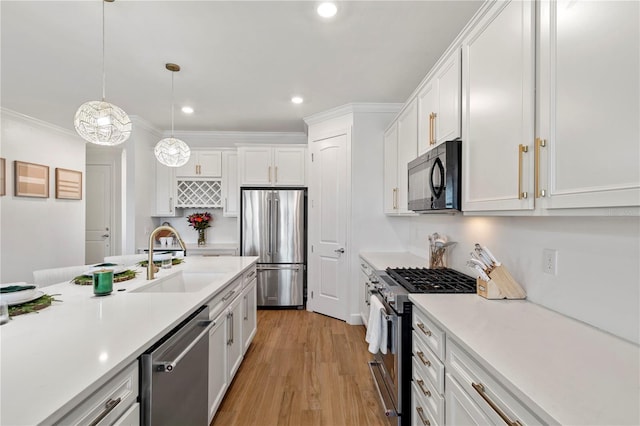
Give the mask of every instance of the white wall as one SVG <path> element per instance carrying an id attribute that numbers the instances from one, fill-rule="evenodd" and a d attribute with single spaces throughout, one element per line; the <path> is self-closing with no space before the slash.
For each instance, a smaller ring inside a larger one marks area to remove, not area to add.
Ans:
<path id="1" fill-rule="evenodd" d="M 189 226 L 187 220 L 187 216 L 193 213 L 209 212 L 214 217 L 211 223 L 211 227 L 206 229 L 206 240 L 208 244 L 215 243 L 235 243 L 239 245 L 239 236 L 238 219 L 234 217 L 224 217 L 221 208 L 190 208 L 186 209 L 180 209 L 183 214 L 181 217 L 156 218 L 156 226 L 165 221 L 169 222 L 179 233 L 186 244 L 197 243 L 198 233 L 195 229 Z"/>
<path id="2" fill-rule="evenodd" d="M 640 221 L 637 217 L 472 217 L 437 215 L 423 215 L 411 218 L 388 218 L 409 250 L 426 258 L 428 244 L 427 235 L 436 232 L 443 233 L 458 243 L 451 252 L 450 267 L 473 276 L 473 272 L 464 265 L 475 242 L 488 246 L 526 290 L 528 300 L 587 323 L 636 343 L 640 343 Z M 545 248 L 558 250 L 558 276 L 542 273 L 542 253 Z"/>
<path id="3" fill-rule="evenodd" d="M 55 167 L 81 171 L 85 177 L 85 142 L 73 132 L 3 109 L 1 113 L 0 156 L 6 159 L 7 195 L 0 198 L 0 226 L 1 230 L 0 251 L 0 282 L 24 281 L 33 282 L 32 271 L 41 269 L 84 264 L 85 242 L 85 219 L 84 184 L 83 188 L 83 200 L 59 200 L 55 198 Z M 49 198 L 14 197 L 13 178 L 15 160 L 45 165 L 49 166 L 49 181 L 50 191 Z"/>

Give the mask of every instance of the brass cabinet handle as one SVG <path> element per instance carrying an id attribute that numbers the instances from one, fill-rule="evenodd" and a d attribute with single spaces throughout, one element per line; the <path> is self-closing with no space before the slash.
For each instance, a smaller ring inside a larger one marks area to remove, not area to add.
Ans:
<path id="1" fill-rule="evenodd" d="M 422 380 L 418 380 L 416 381 L 420 389 L 426 397 L 431 397 L 431 392 L 427 389 L 424 386 L 424 381 Z"/>
<path id="2" fill-rule="evenodd" d="M 431 145 L 434 143 L 433 138 L 434 119 L 434 115 L 435 114 L 431 113 L 429 115 L 429 145 Z"/>
<path id="3" fill-rule="evenodd" d="M 430 336 L 432 335 L 432 332 L 426 328 L 424 324 L 422 323 L 418 323 L 417 325 L 418 327 L 425 335 Z"/>
<path id="4" fill-rule="evenodd" d="M 432 137 L 432 144 L 434 144 L 435 145 L 437 141 L 436 140 L 436 123 L 437 113 L 432 113 L 433 120 L 432 131 L 433 136 Z"/>
<path id="5" fill-rule="evenodd" d="M 424 417 L 424 412 L 422 408 L 420 407 L 416 407 L 416 410 L 419 416 L 421 421 L 424 426 L 430 426 L 430 421 Z"/>
<path id="6" fill-rule="evenodd" d="M 429 367 L 431 366 L 431 362 L 425 357 L 423 352 L 419 351 L 418 350 L 417 355 L 418 357 L 424 365 Z"/>
<path id="7" fill-rule="evenodd" d="M 534 159 L 535 165 L 534 174 L 535 172 L 534 191 L 536 198 L 545 197 L 546 193 L 545 189 L 540 190 L 540 147 L 546 147 L 546 139 L 536 138 L 535 141 L 535 146 Z"/>
<path id="8" fill-rule="evenodd" d="M 472 386 L 478 393 L 501 418 L 507 425 L 512 426 L 523 426 L 518 420 L 513 421 L 491 400 L 485 392 L 484 386 L 480 383 L 475 383 L 471 382 Z"/>
<path id="9" fill-rule="evenodd" d="M 522 192 L 522 184 L 523 162 L 523 154 L 528 152 L 528 145 L 519 144 L 518 153 L 518 199 L 525 199 L 528 197 L 528 193 L 526 191 Z"/>

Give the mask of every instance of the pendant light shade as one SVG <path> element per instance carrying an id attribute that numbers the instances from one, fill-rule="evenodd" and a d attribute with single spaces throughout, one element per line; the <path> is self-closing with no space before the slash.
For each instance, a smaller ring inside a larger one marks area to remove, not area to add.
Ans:
<path id="1" fill-rule="evenodd" d="M 77 132 L 81 137 L 89 142 L 100 145 L 111 146 L 120 144 L 126 141 L 130 136 L 132 129 L 132 123 L 128 116 L 122 109 L 115 105 L 105 101 L 105 88 L 106 84 L 105 69 L 105 47 L 104 2 L 112 2 L 115 0 L 104 0 L 102 4 L 102 42 L 103 82 L 102 101 L 88 101 L 81 105 L 77 111 L 74 118 L 74 126 Z"/>
<path id="2" fill-rule="evenodd" d="M 132 124 L 127 114 L 120 107 L 104 101 L 90 101 L 81 105 L 75 114 L 74 125 L 77 132 L 82 138 L 94 144 L 112 146 L 125 142 L 130 136 L 132 128 Z"/>
<path id="3" fill-rule="evenodd" d="M 174 106 L 173 101 L 174 83 L 174 73 L 180 71 L 180 66 L 172 63 L 167 63 L 165 66 L 167 70 L 172 71 L 171 105 L 171 137 L 162 139 L 155 146 L 154 152 L 157 159 L 161 164 L 171 167 L 180 167 L 187 163 L 190 157 L 190 147 L 183 141 L 174 137 Z"/>

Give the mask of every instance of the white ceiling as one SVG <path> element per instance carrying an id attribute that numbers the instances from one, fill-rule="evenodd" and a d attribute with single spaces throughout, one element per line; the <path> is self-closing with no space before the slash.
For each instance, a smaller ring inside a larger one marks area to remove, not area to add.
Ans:
<path id="1" fill-rule="evenodd" d="M 365 1 L 339 2 L 338 16 L 326 21 L 315 13 L 315 1 L 148 1 L 118 0 L 113 3 L 105 3 L 106 37 L 106 99 L 162 130 L 170 129 L 171 73 L 164 68 L 166 62 L 177 62 L 183 69 L 175 75 L 175 108 L 188 104 L 195 108 L 195 113 L 187 117 L 176 109 L 175 130 L 260 131 L 295 132 L 305 130 L 302 117 L 352 102 L 404 102 L 480 5 L 482 1 Z M 0 106 L 70 129 L 76 109 L 83 102 L 100 99 L 102 90 L 101 31 L 102 2 L 98 0 L 82 1 L 0 1 L 1 34 L 0 73 L 1 79 Z M 293 105 L 289 99 L 297 93 L 306 99 L 302 105 Z"/>

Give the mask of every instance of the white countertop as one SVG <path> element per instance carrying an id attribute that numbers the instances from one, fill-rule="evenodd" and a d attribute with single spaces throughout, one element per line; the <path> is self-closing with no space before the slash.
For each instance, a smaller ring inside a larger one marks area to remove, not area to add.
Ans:
<path id="1" fill-rule="evenodd" d="M 526 301 L 486 300 L 476 295 L 450 295 L 410 294 L 410 300 L 427 312 L 453 337 L 466 349 L 477 357 L 488 370 L 507 384 L 511 391 L 526 404 L 532 407 L 537 406 L 560 424 L 573 425 L 603 425 L 640 424 L 640 348 L 636 345 L 585 324 Z"/>
<path id="2" fill-rule="evenodd" d="M 360 252 L 359 255 L 376 270 L 382 270 L 388 267 L 394 268 L 403 267 L 428 267 L 428 260 L 408 252 Z"/>
<path id="3" fill-rule="evenodd" d="M 208 243 L 205 245 L 199 245 L 195 243 L 187 243 L 186 246 L 187 250 L 187 254 L 202 251 L 229 250 L 239 250 L 239 243 Z M 153 248 L 155 250 L 181 250 L 181 247 L 178 245 L 171 245 L 167 246 L 159 244 L 155 244 Z M 139 252 L 143 252 L 149 248 L 147 247 L 143 247 L 138 249 Z"/>
<path id="4" fill-rule="evenodd" d="M 190 257 L 182 264 L 167 270 L 161 269 L 155 276 L 162 277 L 181 270 L 200 272 L 227 272 L 200 291 L 188 293 L 151 293 L 117 292 L 122 288 L 129 290 L 148 283 L 144 268 L 137 268 L 142 272 L 133 280 L 114 284 L 114 291 L 110 296 L 94 297 L 92 287 L 65 283 L 44 287 L 43 291 L 61 300 L 38 312 L 17 316 L 0 328 L 0 425 L 30 425 L 53 422 L 106 382 L 112 375 L 132 362 L 155 342 L 220 291 L 244 270 L 256 262 L 258 257 Z"/>

